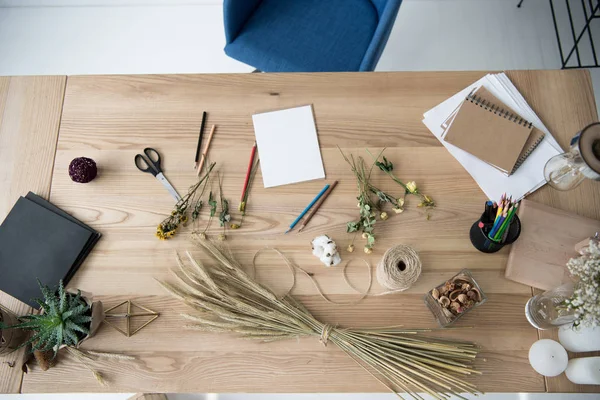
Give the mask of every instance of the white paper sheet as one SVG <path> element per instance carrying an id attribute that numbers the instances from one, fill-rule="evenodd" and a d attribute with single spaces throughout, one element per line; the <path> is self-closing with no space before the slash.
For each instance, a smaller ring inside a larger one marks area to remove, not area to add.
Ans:
<path id="1" fill-rule="evenodd" d="M 423 122 L 446 148 L 463 166 L 475 180 L 485 194 L 492 200 L 499 200 L 501 195 L 506 192 L 515 199 L 521 199 L 545 184 L 543 169 L 548 160 L 561 152 L 560 147 L 548 130 L 526 102 L 505 74 L 498 74 L 486 76 L 445 101 L 424 114 Z M 463 99 L 475 88 L 484 86 L 484 87 L 500 100 L 545 133 L 545 137 L 538 146 L 513 175 L 507 177 L 500 171 L 474 156 L 442 140 L 443 129 L 441 126 L 443 122 L 458 106 Z"/>
<path id="2" fill-rule="evenodd" d="M 325 177 L 324 169 L 311 105 L 252 115 L 264 186 L 266 188 L 323 178 Z"/>

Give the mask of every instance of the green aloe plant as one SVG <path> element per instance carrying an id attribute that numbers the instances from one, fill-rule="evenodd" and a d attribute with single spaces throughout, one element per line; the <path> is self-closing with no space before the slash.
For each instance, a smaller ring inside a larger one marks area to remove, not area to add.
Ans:
<path id="1" fill-rule="evenodd" d="M 5 326 L 0 323 L 0 329 L 19 328 L 35 332 L 28 340 L 19 347 L 25 346 L 31 343 L 33 350 L 45 351 L 53 350 L 55 357 L 61 345 L 76 346 L 83 337 L 89 333 L 89 324 L 92 320 L 90 311 L 90 307 L 82 297 L 79 291 L 75 294 L 65 292 L 62 279 L 59 283 L 58 290 L 53 291 L 47 286 L 43 285 L 37 280 L 44 299 L 35 299 L 36 303 L 43 309 L 43 313 L 38 315 L 32 314 L 19 317 L 20 323 L 12 326 Z"/>

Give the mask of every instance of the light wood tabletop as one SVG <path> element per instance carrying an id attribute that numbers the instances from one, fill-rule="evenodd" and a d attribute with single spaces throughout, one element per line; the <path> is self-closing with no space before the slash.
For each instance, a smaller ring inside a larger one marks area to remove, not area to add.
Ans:
<path id="1" fill-rule="evenodd" d="M 22 392 L 382 392 L 386 389 L 334 346 L 322 347 L 317 337 L 263 344 L 226 335 L 184 330 L 180 313 L 191 311 L 165 293 L 154 279 L 170 279 L 169 269 L 176 267 L 174 251 L 188 249 L 203 260 L 209 260 L 187 240 L 191 226 L 166 243 L 153 236 L 157 225 L 168 215 L 174 202 L 166 190 L 150 175 L 136 170 L 132 157 L 148 146 L 161 152 L 165 175 L 182 195 L 195 180 L 194 159 L 202 111 L 209 112 L 207 126 L 218 125 L 209 154 L 223 175 L 223 192 L 236 210 L 254 137 L 251 117 L 252 113 L 308 104 L 313 106 L 328 183 L 338 179 L 340 183 L 302 233 L 283 234 L 289 224 L 323 186 L 323 180 L 264 190 L 260 170 L 254 183 L 242 229 L 227 232 L 227 243 L 240 262 L 248 268 L 256 251 L 268 246 L 277 248 L 313 275 L 325 293 L 335 300 L 353 300 L 357 295 L 345 284 L 340 268 L 326 268 L 311 254 L 310 239 L 320 234 L 328 234 L 344 249 L 351 238 L 345 231 L 346 222 L 357 219 L 355 179 L 335 146 L 359 156 L 387 147 L 385 154 L 401 179 L 417 181 L 421 191 L 433 197 L 438 205 L 429 221 L 417 207 L 417 199 L 408 199 L 405 212 L 376 225 L 377 241 L 374 254 L 364 255 L 359 237 L 355 253 L 341 252 L 352 284 L 363 289 L 368 277 L 361 259 L 368 259 L 373 269 L 387 248 L 400 243 L 413 245 L 421 255 L 424 270 L 417 284 L 402 294 L 368 298 L 355 306 L 334 306 L 324 302 L 309 281 L 299 275 L 293 294 L 326 323 L 340 326 L 367 327 L 401 324 L 408 327 L 437 327 L 422 298 L 425 292 L 465 268 L 469 268 L 488 297 L 487 303 L 465 316 L 456 326 L 464 329 L 447 330 L 436 335 L 476 341 L 483 349 L 477 365 L 484 375 L 470 379 L 484 392 L 600 391 L 598 387 L 571 386 L 563 377 L 546 381 L 530 367 L 526 353 L 540 334 L 527 323 L 523 308 L 533 289 L 504 279 L 508 247 L 495 254 L 483 254 L 473 249 L 468 237 L 469 226 L 480 216 L 486 197 L 463 167 L 445 150 L 421 122 L 423 113 L 483 76 L 485 72 L 428 72 L 420 73 L 350 73 L 290 74 L 101 76 L 67 77 L 54 164 L 45 162 L 54 155 L 57 122 L 47 116 L 60 111 L 64 78 L 17 78 L 49 93 L 29 123 L 46 129 L 33 132 L 23 128 L 18 134 L 47 146 L 36 151 L 12 139 L 5 147 L 7 111 L 0 115 L 2 153 L 23 151 L 32 158 L 28 168 L 7 178 L 12 194 L 0 200 L 5 213 L 16 198 L 31 189 L 45 196 L 51 181 L 50 201 L 104 234 L 69 286 L 94 293 L 108 307 L 129 299 L 161 313 L 161 317 L 129 339 L 106 325 L 83 348 L 134 355 L 135 361 L 101 361 L 96 365 L 110 385 L 101 388 L 86 368 L 65 355 L 56 367 L 44 372 L 35 366 L 23 377 Z M 563 147 L 577 131 L 598 118 L 588 71 L 510 71 L 508 75 Z M 571 192 L 561 193 L 545 187 L 527 198 L 600 220 L 600 183 L 586 182 Z M 267 253 L 258 256 L 256 278 L 281 294 L 291 282 L 290 271 L 275 254 Z M 99 176 L 89 184 L 75 184 L 66 172 L 71 159 L 81 156 L 93 158 L 99 165 Z M 375 183 L 399 195 L 399 187 L 382 173 L 374 173 Z M 6 381 L 6 365 L 0 366 L 0 391 L 13 392 L 19 385 Z M 221 231 L 214 220 L 207 234 L 214 239 Z M 22 161 L 14 155 L 8 162 L 12 172 Z M 7 91 L 0 80 L 0 111 Z M 24 98 L 36 95 L 21 87 Z M 200 227 L 208 220 L 206 211 L 202 213 Z M 384 291 L 375 283 L 371 293 Z M 232 213 L 235 223 L 240 213 Z"/>

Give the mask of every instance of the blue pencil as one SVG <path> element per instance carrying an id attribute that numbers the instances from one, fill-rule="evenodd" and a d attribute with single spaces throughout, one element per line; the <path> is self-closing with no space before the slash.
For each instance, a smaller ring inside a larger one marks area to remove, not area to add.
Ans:
<path id="1" fill-rule="evenodd" d="M 328 184 L 327 184 L 308 205 L 302 212 L 292 223 L 289 227 L 289 229 L 285 232 L 286 234 L 292 230 L 295 226 L 302 218 L 328 189 L 330 185 Z"/>

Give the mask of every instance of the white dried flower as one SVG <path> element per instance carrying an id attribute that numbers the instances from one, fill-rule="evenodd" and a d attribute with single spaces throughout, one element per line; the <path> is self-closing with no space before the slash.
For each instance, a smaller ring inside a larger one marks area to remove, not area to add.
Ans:
<path id="1" fill-rule="evenodd" d="M 600 246 L 591 239 L 588 251 L 585 255 L 575 258 L 570 259 L 567 266 L 571 274 L 576 280 L 574 291 L 572 297 L 564 302 L 565 309 L 574 311 L 575 320 L 574 326 L 586 326 L 593 327 L 600 326 Z"/>

